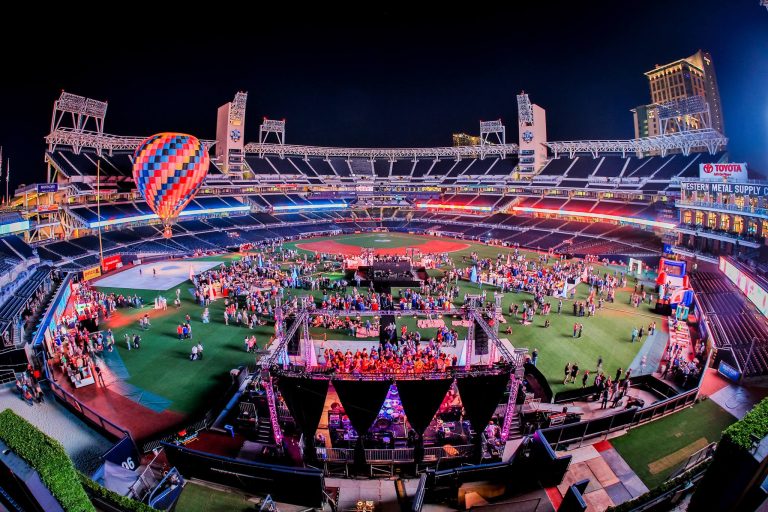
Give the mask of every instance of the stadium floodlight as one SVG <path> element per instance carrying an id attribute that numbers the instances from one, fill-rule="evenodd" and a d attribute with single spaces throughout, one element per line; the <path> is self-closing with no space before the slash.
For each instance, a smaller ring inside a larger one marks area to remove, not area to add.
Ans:
<path id="1" fill-rule="evenodd" d="M 661 133 L 666 134 L 670 132 L 682 132 L 694 129 L 698 130 L 712 128 L 709 104 L 702 96 L 695 95 L 666 102 L 655 106 L 656 112 L 661 125 Z"/>
<path id="2" fill-rule="evenodd" d="M 270 134 L 274 134 L 278 145 L 284 145 L 285 141 L 285 119 L 279 120 L 268 119 L 265 117 L 259 129 L 259 144 L 261 145 L 267 142 Z"/>
<path id="3" fill-rule="evenodd" d="M 85 115 L 91 116 L 97 118 L 105 119 L 108 103 L 88 98 L 86 100 L 85 111 Z"/>
<path id="4" fill-rule="evenodd" d="M 533 111 L 532 106 L 530 102 L 528 94 L 523 91 L 521 94 L 517 95 L 518 113 L 518 122 L 521 124 L 532 125 L 534 121 L 533 116 Z"/>
<path id="5" fill-rule="evenodd" d="M 49 143 L 49 151 L 53 151 L 58 140 L 55 134 L 63 132 L 70 132 L 78 135 L 93 134 L 99 136 L 103 135 L 104 124 L 107 108 L 107 103 L 62 91 L 59 99 L 55 101 L 52 115 L 50 135 L 46 138 Z M 78 137 L 70 139 L 70 145 L 74 153 L 78 154 L 83 145 L 78 143 Z M 101 147 L 96 149 L 101 154 Z"/>
<path id="6" fill-rule="evenodd" d="M 63 91 L 55 104 L 55 108 L 63 112 L 78 114 L 81 114 L 85 112 L 87 98 Z"/>
<path id="7" fill-rule="evenodd" d="M 247 97 L 247 92 L 241 92 L 237 92 L 235 97 L 231 104 L 229 115 L 229 123 L 235 125 L 241 125 L 244 123 L 245 117 Z"/>
<path id="8" fill-rule="evenodd" d="M 657 105 L 657 115 L 659 119 L 667 119 L 689 115 L 693 115 L 709 111 L 709 106 L 702 96 L 697 95 L 678 99 Z"/>
<path id="9" fill-rule="evenodd" d="M 481 158 L 485 158 L 484 150 L 486 146 L 499 144 L 498 145 L 506 146 L 505 127 L 500 119 L 497 120 L 489 121 L 480 121 L 480 154 Z M 491 141 L 491 136 L 495 136 L 495 141 Z"/>

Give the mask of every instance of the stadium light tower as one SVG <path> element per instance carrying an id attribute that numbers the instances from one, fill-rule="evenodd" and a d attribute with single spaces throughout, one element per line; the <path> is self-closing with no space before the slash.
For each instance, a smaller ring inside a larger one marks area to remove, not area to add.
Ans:
<path id="1" fill-rule="evenodd" d="M 546 111 L 537 105 L 531 103 L 528 95 L 524 91 L 517 95 L 519 139 L 519 161 L 518 170 L 525 173 L 531 173 L 543 167 L 547 160 Z"/>
<path id="2" fill-rule="evenodd" d="M 480 131 L 481 147 L 491 144 L 499 144 L 504 145 L 506 144 L 505 129 L 501 119 L 490 121 L 480 121 Z M 491 136 L 495 136 L 495 141 L 491 140 Z"/>
<path id="3" fill-rule="evenodd" d="M 50 133 L 67 132 L 73 134 L 86 136 L 91 135 L 103 135 L 105 119 L 108 103 L 69 93 L 62 91 L 60 97 L 54 104 Z M 72 150 L 78 155 L 82 145 L 78 141 L 77 137 L 70 138 Z M 53 142 L 49 142 L 49 151 L 53 151 L 57 145 Z"/>
<path id="4" fill-rule="evenodd" d="M 217 133 L 215 152 L 216 159 L 225 173 L 241 176 L 244 168 L 244 139 L 247 92 L 237 92 L 233 100 L 219 107 L 217 114 Z"/>
<path id="5" fill-rule="evenodd" d="M 267 119 L 265 116 L 259 130 L 259 143 L 262 144 L 268 143 L 269 137 L 271 133 L 275 136 L 277 144 L 284 145 L 285 141 L 285 119 L 277 120 Z"/>
<path id="6" fill-rule="evenodd" d="M 709 105 L 703 97 L 697 95 L 671 101 L 657 105 L 657 114 L 661 127 L 661 134 L 686 132 L 692 130 L 712 129 L 712 125 Z"/>

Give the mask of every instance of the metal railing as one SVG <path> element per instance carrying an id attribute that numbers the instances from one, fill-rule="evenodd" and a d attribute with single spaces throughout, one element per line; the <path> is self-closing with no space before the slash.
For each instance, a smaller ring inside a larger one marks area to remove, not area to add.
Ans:
<path id="1" fill-rule="evenodd" d="M 297 377 L 311 377 L 317 379 L 346 380 L 360 380 L 367 381 L 371 380 L 412 379 L 444 379 L 458 377 L 488 375 L 497 375 L 511 372 L 511 367 L 498 363 L 498 367 L 490 367 L 486 364 L 474 365 L 468 370 L 463 366 L 449 367 L 443 372 L 391 372 L 340 373 L 324 369 L 308 372 L 302 366 L 286 369 L 282 369 L 278 367 L 272 367 L 271 372 L 278 375 Z"/>
<path id="2" fill-rule="evenodd" d="M 561 425 L 556 427 L 552 427 L 542 430 L 550 444 L 554 447 L 561 444 L 571 444 L 577 442 L 579 447 L 586 440 L 601 436 L 606 436 L 610 433 L 635 427 L 665 416 L 671 413 L 694 404 L 699 391 L 698 387 L 689 391 L 661 401 L 646 408 L 640 409 L 633 408 L 629 409 L 624 409 L 611 415 L 575 423 Z"/>
<path id="3" fill-rule="evenodd" d="M 439 463 L 441 460 L 448 459 L 452 460 L 469 457 L 473 455 L 475 449 L 475 445 L 469 444 L 467 445 L 452 445 L 452 449 L 457 453 L 453 454 L 449 453 L 450 449 L 446 450 L 446 448 L 442 446 L 436 447 L 429 447 L 424 449 L 424 454 L 422 462 L 427 463 L 435 462 Z"/>
<path id="4" fill-rule="evenodd" d="M 396 448 L 394 449 L 365 449 L 365 459 L 368 464 L 387 464 L 410 463 L 414 462 L 414 448 Z"/>
<path id="5" fill-rule="evenodd" d="M 714 454 L 718 443 L 713 442 L 688 457 L 688 459 L 677 468 L 667 479 L 668 480 L 673 479 L 689 470 L 710 459 Z"/>
<path id="6" fill-rule="evenodd" d="M 354 449 L 334 448 L 320 447 L 316 447 L 316 453 L 319 460 L 329 462 L 352 463 L 354 460 Z"/>
<path id="7" fill-rule="evenodd" d="M 79 416 L 96 427 L 103 433 L 115 439 L 121 439 L 126 436 L 130 437 L 129 431 L 105 418 L 94 410 L 80 401 L 67 391 L 62 388 L 54 379 L 45 354 L 43 351 L 43 367 L 50 386 L 55 396 L 59 399 Z"/>
<path id="8" fill-rule="evenodd" d="M 679 208 L 691 207 L 696 208 L 703 208 L 749 214 L 768 216 L 768 209 L 764 208 L 747 206 L 740 206 L 736 204 L 727 204 L 714 202 L 704 201 L 676 200 L 675 205 Z"/>

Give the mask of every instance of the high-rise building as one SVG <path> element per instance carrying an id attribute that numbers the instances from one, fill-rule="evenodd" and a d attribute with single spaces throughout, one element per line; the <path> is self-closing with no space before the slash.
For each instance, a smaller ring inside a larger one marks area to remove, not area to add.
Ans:
<path id="1" fill-rule="evenodd" d="M 649 81 L 651 103 L 632 109 L 634 120 L 636 138 L 662 134 L 657 114 L 657 106 L 697 96 L 704 99 L 709 109 L 708 120 L 712 128 L 724 134 L 722 109 L 717 79 L 711 55 L 699 49 L 694 55 L 662 65 L 657 65 L 645 74 Z M 689 116 L 684 123 L 691 129 L 703 128 L 701 117 Z M 668 124 L 667 132 L 678 125 Z"/>

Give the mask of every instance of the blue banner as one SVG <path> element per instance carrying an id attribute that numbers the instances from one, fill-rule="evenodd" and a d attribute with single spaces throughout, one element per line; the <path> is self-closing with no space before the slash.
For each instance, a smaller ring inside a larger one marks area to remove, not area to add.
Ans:
<path id="1" fill-rule="evenodd" d="M 108 461 L 127 469 L 135 471 L 140 464 L 140 457 L 135 445 L 131 437 L 127 436 L 117 443 L 108 451 L 103 456 L 104 460 Z"/>
<path id="2" fill-rule="evenodd" d="M 58 192 L 58 184 L 56 183 L 52 183 L 48 184 L 38 184 L 37 187 L 37 192 L 38 194 L 43 193 L 54 193 Z"/>
<path id="3" fill-rule="evenodd" d="M 721 361 L 718 367 L 718 373 L 731 380 L 738 383 L 741 377 L 741 373 L 736 369 L 726 363 Z"/>

